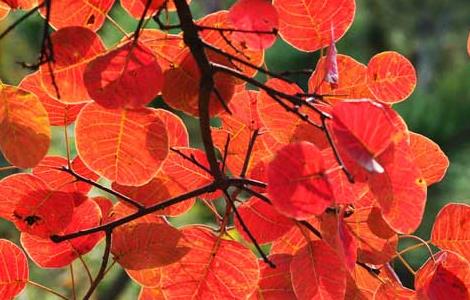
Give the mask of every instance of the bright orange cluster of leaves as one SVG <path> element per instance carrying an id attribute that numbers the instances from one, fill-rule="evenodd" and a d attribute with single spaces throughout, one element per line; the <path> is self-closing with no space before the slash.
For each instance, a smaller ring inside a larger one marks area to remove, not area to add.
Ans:
<path id="1" fill-rule="evenodd" d="M 441 181 L 450 162 L 437 144 L 423 136 L 410 130 L 392 106 L 411 95 L 417 82 L 415 68 L 404 56 L 392 51 L 378 53 L 365 65 L 346 55 L 337 53 L 336 44 L 351 26 L 355 13 L 355 0 L 238 0 L 229 11 L 218 11 L 193 22 L 186 0 L 119 1 L 130 16 L 142 21 L 134 34 L 128 34 L 116 45 L 106 47 L 97 31 L 104 25 L 114 1 L 49 1 L 20 0 L 0 2 L 3 17 L 10 9 L 37 10 L 54 30 L 44 41 L 39 69 L 25 77 L 18 87 L 2 84 L 0 92 L 0 150 L 13 167 L 33 170 L 8 176 L 0 182 L 0 216 L 16 225 L 21 234 L 21 243 L 28 256 L 41 268 L 64 268 L 105 239 L 104 272 L 109 254 L 142 287 L 140 299 L 468 299 L 470 286 L 469 240 L 470 206 L 450 203 L 438 214 L 429 241 L 441 251 L 430 253 L 430 257 L 415 274 L 415 290 L 404 288 L 389 263 L 402 255 L 397 251 L 398 239 L 407 238 L 420 226 L 425 207 L 427 186 Z M 276 40 L 278 36 L 298 50 L 309 52 L 329 48 L 311 73 L 306 92 L 284 76 L 270 72 L 264 65 L 264 53 Z M 10 241 L 0 240 L 0 289 L 4 298 L 14 298 L 29 280 L 25 253 Z M 199 198 L 213 213 L 218 229 L 198 224 L 175 229 L 166 218 L 185 214 Z M 157 96 L 176 111 L 199 117 L 205 150 L 190 147 L 188 131 L 180 117 L 169 111 L 148 106 Z M 51 126 L 73 126 L 77 157 L 71 158 L 67 139 L 66 157 L 47 155 L 51 140 Z M 161 24 L 159 14 L 176 10 L 180 24 Z M 89 197 L 92 185 L 117 198 Z M 145 18 L 154 18 L 163 30 L 141 28 Z M 219 120 L 222 126 L 209 128 L 209 119 L 204 117 L 204 109 Z M 214 207 L 216 201 L 227 204 L 221 216 Z M 254 77 L 259 71 L 267 75 L 267 82 L 260 82 Z M 102 278 L 101 272 L 92 284 L 90 294 Z M 170 34 L 167 28 L 181 28 L 180 34 Z M 267 256 L 258 245 L 271 245 Z M 238 239 L 229 228 L 232 224 L 242 237 Z M 100 184 L 99 179 L 111 182 L 110 189 Z M 211 90 L 204 93 L 207 81 Z M 248 248 L 252 242 L 257 251 Z"/>

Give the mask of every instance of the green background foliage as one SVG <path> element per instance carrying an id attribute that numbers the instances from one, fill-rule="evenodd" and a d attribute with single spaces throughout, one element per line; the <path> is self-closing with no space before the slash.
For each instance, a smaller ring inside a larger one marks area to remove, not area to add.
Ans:
<path id="1" fill-rule="evenodd" d="M 469 30 L 470 14 L 467 0 L 442 1 L 438 0 L 412 1 L 406 0 L 356 0 L 357 6 L 356 18 L 351 28 L 337 46 L 339 52 L 349 55 L 366 64 L 373 55 L 381 51 L 392 50 L 400 52 L 412 61 L 418 72 L 418 85 L 411 98 L 395 106 L 409 125 L 410 130 L 426 135 L 438 143 L 449 157 L 451 164 L 444 180 L 428 189 L 428 199 L 425 218 L 417 234 L 427 240 L 436 214 L 447 202 L 459 202 L 470 203 L 470 138 L 470 60 L 466 52 L 466 41 Z M 0 42 L 0 78 L 4 83 L 17 85 L 24 76 L 31 71 L 21 67 L 17 62 L 35 62 L 40 51 L 40 39 L 43 21 L 37 14 L 21 25 Z M 266 64 L 273 71 L 314 69 L 319 53 L 310 54 L 298 52 L 279 39 L 275 46 L 267 51 Z M 130 282 L 125 274 L 115 266 L 98 290 L 98 299 L 130 299 L 137 297 L 138 287 Z M 31 261 L 32 279 L 64 293 L 72 288 L 68 268 L 57 270 L 38 270 Z M 202 0 L 193 0 L 192 8 L 196 17 L 201 17 L 212 11 L 229 8 L 234 1 Z M 210 214 L 201 206 L 197 206 L 183 218 L 172 220 L 177 225 L 204 221 L 211 223 Z M 124 29 L 131 33 L 137 24 L 117 3 L 110 14 Z M 99 32 L 107 46 L 112 46 L 122 38 L 122 34 L 108 23 Z M 19 235 L 12 225 L 1 219 L 0 224 L 0 237 L 18 242 Z M 53 145 L 50 150 L 50 154 L 65 154 L 61 128 L 56 128 L 54 134 Z M 417 250 L 405 256 L 416 270 L 428 256 L 426 251 Z M 102 244 L 84 258 L 94 271 L 98 268 L 103 246 Z M 33 288 L 27 288 L 18 299 L 49 299 L 49 295 Z M 87 278 L 79 261 L 73 263 L 77 282 L 79 290 L 85 288 Z M 199 146 L 197 124 L 194 119 L 182 115 L 190 131 L 193 145 Z M 406 285 L 412 286 L 412 276 L 396 261 L 399 275 Z M 0 22 L 0 32 L 25 12 L 15 11 L 7 19 Z M 295 78 L 305 89 L 308 77 L 300 75 Z M 166 106 L 158 98 L 153 104 L 162 107 Z M 410 241 L 402 241 L 400 248 L 406 247 Z M 68 128 L 70 136 L 73 137 L 73 128 Z M 151 21 L 148 26 L 156 27 Z M 9 175 L 6 171 L 1 176 Z"/>

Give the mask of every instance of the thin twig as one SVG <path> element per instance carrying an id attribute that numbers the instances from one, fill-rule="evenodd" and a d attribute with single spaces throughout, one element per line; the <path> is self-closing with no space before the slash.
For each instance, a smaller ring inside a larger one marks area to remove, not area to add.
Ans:
<path id="1" fill-rule="evenodd" d="M 146 207 L 145 206 L 126 196 L 118 192 L 108 188 L 94 181 L 84 177 L 77 173 L 72 169 L 70 169 L 66 167 L 62 167 L 58 169 L 62 171 L 63 171 L 73 176 L 79 181 L 81 181 L 93 186 L 112 195 L 113 195 L 122 200 L 130 204 L 140 210 L 144 209 Z"/>
<path id="2" fill-rule="evenodd" d="M 259 129 L 255 129 L 251 137 L 249 142 L 247 151 L 245 157 L 244 162 L 240 175 L 240 177 L 244 178 L 246 175 L 249 165 L 249 164 L 256 140 L 259 134 Z"/>
<path id="3" fill-rule="evenodd" d="M 34 282 L 30 280 L 28 280 L 28 284 L 32 285 L 50 293 L 62 299 L 69 300 L 67 297 L 45 286 L 36 282 Z"/>
<path id="4" fill-rule="evenodd" d="M 91 296 L 97 287 L 98 285 L 104 277 L 105 272 L 108 262 L 110 254 L 111 246 L 111 238 L 112 230 L 108 230 L 106 231 L 105 248 L 100 269 L 95 279 L 88 290 L 83 299 L 88 300 Z"/>
<path id="5" fill-rule="evenodd" d="M 189 156 L 184 153 L 178 149 L 174 147 L 171 147 L 170 150 L 181 156 L 184 159 L 189 161 L 195 165 L 199 168 L 206 172 L 210 174 L 210 169 L 209 169 L 205 166 L 196 160 L 196 159 L 193 155 Z"/>
<path id="6" fill-rule="evenodd" d="M 35 7 L 29 11 L 24 15 L 18 19 L 12 24 L 5 29 L 0 35 L 0 40 L 4 38 L 7 35 L 19 25 L 31 16 L 37 11 L 45 5 L 45 2 L 42 2 L 42 3 Z"/>
<path id="7" fill-rule="evenodd" d="M 228 158 L 229 146 L 231 138 L 231 137 L 230 133 L 227 133 L 227 136 L 226 141 L 224 147 L 223 153 L 222 166 L 222 172 L 226 173 L 225 172 L 227 159 Z"/>
<path id="8" fill-rule="evenodd" d="M 227 191 L 228 190 L 223 190 L 227 202 L 230 206 L 243 229 L 244 231 L 248 236 L 253 244 L 265 263 L 269 265 L 272 269 L 276 267 L 274 263 L 270 260 L 261 248 L 259 244 L 256 240 L 256 239 L 251 232 L 248 227 L 239 213 L 233 200 Z"/>

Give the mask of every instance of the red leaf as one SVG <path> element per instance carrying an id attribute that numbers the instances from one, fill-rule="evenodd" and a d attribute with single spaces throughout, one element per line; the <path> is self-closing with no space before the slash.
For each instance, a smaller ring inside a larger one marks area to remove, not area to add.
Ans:
<path id="1" fill-rule="evenodd" d="M 384 172 L 380 174 L 374 173 L 370 174 L 369 183 L 371 189 L 382 209 L 382 215 L 384 219 L 391 228 L 397 232 L 406 234 L 414 232 L 420 224 L 423 216 L 426 200 L 427 189 L 425 181 L 415 163 L 409 146 L 405 138 L 399 142 L 390 146 L 378 159 L 378 163 L 384 167 Z"/>
<path id="2" fill-rule="evenodd" d="M 284 254 L 277 254 L 275 255 L 270 255 L 269 259 L 276 265 L 276 269 L 271 267 L 265 263 L 261 262 L 260 273 L 259 290 L 258 292 L 260 295 L 259 299 L 280 300 L 296 299 L 293 289 L 291 280 L 290 265 L 292 259 L 292 255 Z"/>
<path id="3" fill-rule="evenodd" d="M 280 214 L 270 205 L 254 197 L 247 201 L 238 207 L 238 212 L 253 235 L 258 243 L 262 244 L 274 241 L 275 240 L 283 235 L 290 230 L 295 223 L 291 220 Z M 235 220 L 235 226 L 238 231 L 247 241 L 251 241 L 251 240 L 241 226 L 237 218 Z"/>
<path id="4" fill-rule="evenodd" d="M 290 268 L 292 278 L 292 282 L 295 294 L 298 299 L 344 299 L 346 288 L 346 277 L 347 273 L 339 257 L 336 253 L 329 245 L 322 241 L 314 241 L 309 243 L 297 252 L 293 257 Z"/>
<path id="5" fill-rule="evenodd" d="M 378 265 L 384 264 L 392 259 L 396 253 L 398 242 L 398 236 L 385 222 L 382 217 L 380 209 L 376 207 L 363 207 L 361 208 L 356 208 L 353 214 L 347 218 L 344 219 L 345 225 L 349 228 L 356 239 L 358 248 L 358 261 L 371 264 Z"/>
<path id="6" fill-rule="evenodd" d="M 163 86 L 163 75 L 161 69 L 152 52 L 146 47 L 139 43 L 135 44 L 132 41 L 102 56 L 97 57 L 88 64 L 84 73 L 84 82 L 90 96 L 94 100 L 99 104 L 107 108 L 139 108 L 145 106 L 159 94 Z"/>
<path id="7" fill-rule="evenodd" d="M 177 298 L 210 299 L 223 299 L 244 298 L 253 293 L 256 289 L 259 277 L 259 268 L 257 258 L 251 251 L 235 241 L 221 239 L 206 228 L 193 226 L 183 229 L 184 239 L 183 245 L 191 249 L 182 259 L 162 269 L 161 288 L 165 297 L 169 299 Z"/>
<path id="8" fill-rule="evenodd" d="M 233 39 L 245 45 L 249 48 L 257 50 L 262 50 L 270 47 L 274 44 L 276 37 L 274 30 L 277 30 L 279 23 L 278 13 L 269 0 L 238 0 L 231 8 L 229 12 L 229 17 L 234 26 L 235 29 L 240 30 L 239 32 L 235 31 L 232 35 Z M 255 33 L 248 33 L 251 31 Z"/>
<path id="9" fill-rule="evenodd" d="M 94 103 L 90 103 L 83 108 L 77 120 L 75 129 L 76 133 L 76 145 L 78 154 L 87 167 L 103 177 L 124 185 L 142 185 L 150 181 L 158 172 L 168 153 L 168 139 L 164 124 L 159 117 L 155 109 L 145 108 L 134 110 L 107 109 Z"/>
<path id="10" fill-rule="evenodd" d="M 377 157 L 393 142 L 398 133 L 386 111 L 385 107 L 378 103 L 367 100 L 352 100 L 337 103 L 333 108 L 333 113 L 332 130 L 336 140 L 338 149 L 347 155 L 363 168 L 372 173 L 384 173 L 383 166 L 377 161 Z"/>
<path id="11" fill-rule="evenodd" d="M 0 149 L 7 161 L 20 168 L 27 168 L 34 167 L 46 154 L 49 147 L 51 136 L 50 127 L 47 113 L 40 101 L 35 95 L 15 87 L 1 84 L 0 89 Z"/>
<path id="12" fill-rule="evenodd" d="M 124 9 L 128 13 L 134 18 L 140 20 L 144 12 L 145 7 L 147 3 L 147 0 L 122 0 L 120 1 L 121 5 Z M 147 18 L 151 16 L 157 12 L 160 7 L 164 4 L 166 0 L 151 0 L 150 5 L 147 11 L 147 13 L 145 17 Z"/>
<path id="13" fill-rule="evenodd" d="M 69 265 L 78 257 L 91 251 L 103 236 L 102 232 L 88 235 L 59 243 L 52 242 L 49 237 L 43 238 L 26 233 L 21 233 L 21 243 L 30 257 L 36 264 L 42 268 L 60 268 Z M 78 206 L 74 211 L 71 221 L 61 234 L 65 234 L 74 233 L 80 230 L 88 229 L 99 225 L 101 220 L 101 212 L 98 205 L 94 201 L 87 199 Z"/>
<path id="14" fill-rule="evenodd" d="M 435 263 L 431 258 L 417 271 L 415 278 L 415 286 L 419 299 L 469 299 L 470 283 L 470 263 L 458 254 L 450 251 L 443 251 L 434 255 Z"/>
<path id="15" fill-rule="evenodd" d="M 39 178 L 30 174 L 14 174 L 3 179 L 0 183 L 0 213 L 2 217 L 10 221 L 14 222 L 20 231 L 46 238 L 52 235 L 60 232 L 66 228 L 70 222 L 72 217 L 74 205 L 74 200 L 71 194 L 58 191 L 53 191 Z"/>
<path id="16" fill-rule="evenodd" d="M 155 57 L 163 72 L 167 71 L 176 65 L 180 64 L 181 60 L 186 56 L 189 50 L 186 46 L 183 41 L 182 35 L 169 34 L 163 31 L 152 29 L 144 29 L 139 36 L 139 42 L 145 45 L 147 48 L 151 50 Z"/>
<path id="17" fill-rule="evenodd" d="M 26 257 L 21 249 L 13 243 L 4 239 L 0 239 L 0 256 L 1 260 L 0 269 L 0 292 L 3 299 L 12 299 L 22 291 L 29 279 L 29 272 L 28 263 Z"/>
<path id="18" fill-rule="evenodd" d="M 355 12 L 355 0 L 315 0 L 311 1 L 279 0 L 274 0 L 273 3 L 279 13 L 279 20 L 280 24 L 279 33 L 283 39 L 297 49 L 308 52 L 315 51 L 324 47 L 330 43 L 330 35 L 332 25 L 335 29 L 334 36 L 334 41 L 338 41 L 350 27 L 354 18 Z"/>
<path id="19" fill-rule="evenodd" d="M 340 209 L 340 215 L 326 213 L 321 216 L 321 228 L 323 240 L 329 244 L 337 253 L 345 267 L 350 271 L 354 270 L 357 258 L 357 244 L 358 244 L 349 227 L 346 226 L 342 215 L 344 215 L 344 211 Z"/>
<path id="20" fill-rule="evenodd" d="M 72 194 L 75 200 L 75 205 L 78 205 L 87 198 L 86 195 L 91 190 L 92 186 L 85 182 L 77 181 L 75 177 L 61 170 L 62 167 L 67 167 L 67 160 L 65 157 L 57 156 L 47 156 L 34 168 L 32 169 L 32 173 L 46 182 L 53 190 L 58 190 Z M 72 168 L 77 174 L 94 181 L 98 180 L 99 177 L 85 166 L 78 156 L 73 159 L 71 163 Z"/>
<path id="21" fill-rule="evenodd" d="M 368 74 L 367 81 L 370 90 L 379 101 L 390 104 L 396 103 L 405 100 L 413 91 L 416 85 L 416 72 L 412 64 L 403 56 L 397 52 L 387 51 L 376 55 L 368 62 Z"/>
<path id="22" fill-rule="evenodd" d="M 413 153 L 415 163 L 417 164 L 421 171 L 423 178 L 426 181 L 427 187 L 437 182 L 441 181 L 444 176 L 449 165 L 449 160 L 445 154 L 436 143 L 424 136 L 416 133 L 410 132 L 410 146 Z"/>
<path id="23" fill-rule="evenodd" d="M 41 79 L 46 92 L 51 96 L 62 102 L 69 104 L 75 104 L 89 101 L 90 97 L 88 93 L 83 79 L 86 66 L 90 60 L 103 53 L 105 49 L 100 37 L 92 31 L 83 27 L 66 27 L 51 34 L 54 56 L 54 61 L 51 66 L 52 73 L 47 63 L 41 65 L 40 69 Z M 55 87 L 57 85 L 58 93 Z"/>
<path id="24" fill-rule="evenodd" d="M 270 253 L 271 255 L 278 254 L 289 254 L 293 255 L 307 244 L 310 240 L 319 240 L 319 238 L 313 234 L 313 233 L 302 226 L 294 226 L 284 235 L 273 242 L 271 248 Z M 309 222 L 310 224 L 314 220 L 319 226 L 319 222 L 316 221 L 316 219 L 310 219 Z"/>
<path id="25" fill-rule="evenodd" d="M 275 158 L 268 166 L 268 187 L 267 191 L 273 205 L 280 213 L 293 218 L 300 219 L 307 219 L 315 215 L 319 215 L 323 213 L 327 207 L 334 202 L 331 188 L 324 173 L 325 169 L 323 160 L 320 150 L 313 144 L 306 142 L 301 142 L 294 144 L 290 144 L 282 148 L 278 152 Z"/>
<path id="26" fill-rule="evenodd" d="M 90 29 L 96 31 L 101 28 L 106 20 L 106 16 L 111 9 L 114 2 L 114 0 L 96 0 L 92 1 L 86 0 L 62 0 L 60 1 L 55 1 L 51 6 L 49 24 L 54 28 L 59 29 L 70 26 L 78 26 Z M 47 13 L 46 7 L 44 5 L 40 10 L 41 15 L 45 17 Z"/>
<path id="27" fill-rule="evenodd" d="M 445 206 L 438 214 L 434 223 L 431 234 L 431 242 L 438 247 L 444 250 L 451 250 L 461 255 L 470 261 L 470 206 L 465 204 L 455 204 L 451 203 Z"/>

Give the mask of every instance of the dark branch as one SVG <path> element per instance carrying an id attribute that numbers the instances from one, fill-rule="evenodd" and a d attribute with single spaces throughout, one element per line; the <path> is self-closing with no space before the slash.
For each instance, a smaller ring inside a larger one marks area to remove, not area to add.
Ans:
<path id="1" fill-rule="evenodd" d="M 88 300 L 92 295 L 98 285 L 104 277 L 109 258 L 110 254 L 111 244 L 111 235 L 112 231 L 107 229 L 106 233 L 106 237 L 105 242 L 106 243 L 101 264 L 100 269 L 96 277 L 83 299 Z"/>

